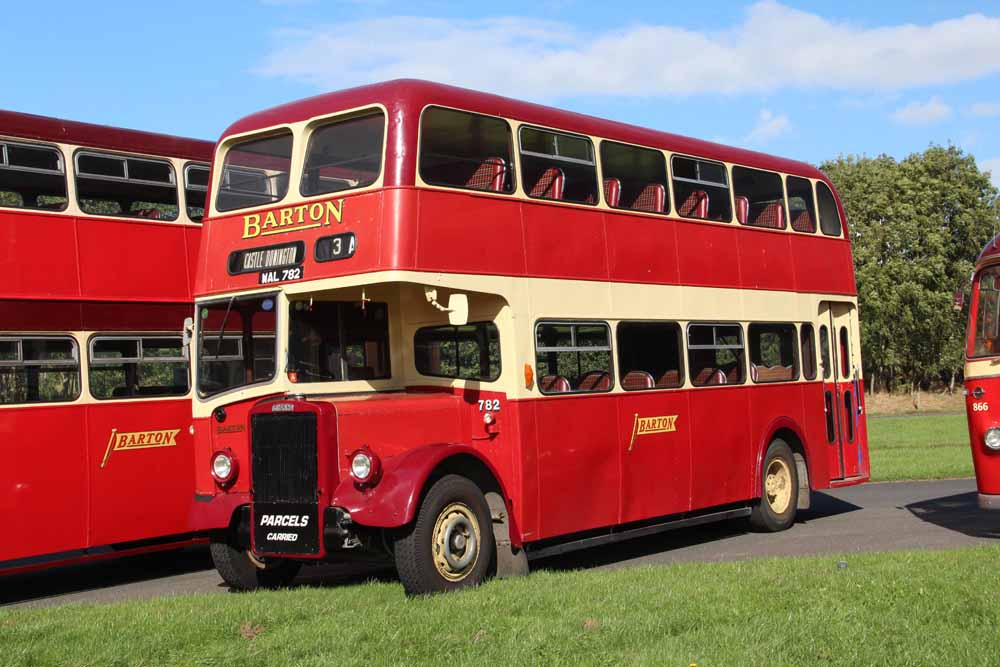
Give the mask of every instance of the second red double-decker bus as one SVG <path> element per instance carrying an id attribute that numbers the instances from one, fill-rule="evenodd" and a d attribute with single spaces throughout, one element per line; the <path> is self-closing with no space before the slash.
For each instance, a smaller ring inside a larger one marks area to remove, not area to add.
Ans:
<path id="1" fill-rule="evenodd" d="M 972 457 L 977 481 L 979 507 L 991 510 L 1000 509 L 1000 416 L 997 396 L 1000 392 L 1000 235 L 989 242 L 978 257 L 973 278 L 965 366 L 964 370 L 966 403 Z"/>
<path id="2" fill-rule="evenodd" d="M 0 385 L 0 515 L 5 535 L 0 541 L 0 572 L 6 573 L 187 543 L 193 537 L 190 524 L 193 484 L 189 363 L 182 340 L 183 321 L 190 315 L 192 279 L 204 210 L 212 143 L 10 112 L 0 112 Z"/>
<path id="3" fill-rule="evenodd" d="M 280 584 L 292 579 L 300 564 L 373 553 L 391 555 L 408 593 L 442 591 L 477 583 L 488 575 L 524 572 L 531 557 L 724 518 L 746 517 L 762 531 L 787 529 L 814 490 L 858 483 L 869 478 L 855 285 L 843 210 L 827 177 L 806 164 L 427 82 L 395 81 L 323 95 L 256 114 L 231 125 L 218 144 L 196 288 L 196 471 L 198 527 L 212 532 L 212 554 L 223 579 L 235 589 Z"/>

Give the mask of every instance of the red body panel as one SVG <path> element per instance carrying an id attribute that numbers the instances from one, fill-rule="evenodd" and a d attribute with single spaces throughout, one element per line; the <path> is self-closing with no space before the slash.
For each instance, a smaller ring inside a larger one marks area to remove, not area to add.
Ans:
<path id="1" fill-rule="evenodd" d="M 185 396 L 146 400 L 99 400 L 85 395 L 75 402 L 1 406 L 0 416 L 0 519 L 16 539 L 0 540 L 0 570 L 10 572 L 191 543 L 194 472 L 190 398 Z M 192 310 L 193 269 L 202 230 L 189 224 L 0 208 L 0 271 L 5 277 L 0 293 L 0 335 L 85 333 L 78 341 L 82 375 L 87 373 L 88 333 L 179 332 Z M 209 162 L 212 143 L 0 111 L 0 136 Z M 132 446 L 116 450 L 112 435 L 128 437 Z"/>
<path id="2" fill-rule="evenodd" d="M 966 405 L 971 449 L 978 490 L 980 494 L 1000 495 L 1000 451 L 989 450 L 984 444 L 984 434 L 990 428 L 1000 426 L 996 408 L 991 408 L 1000 394 L 1000 374 L 996 377 L 981 377 L 966 380 Z M 980 405 L 985 403 L 992 409 L 973 409 L 974 404 Z M 977 389 L 983 393 L 977 398 Z"/>

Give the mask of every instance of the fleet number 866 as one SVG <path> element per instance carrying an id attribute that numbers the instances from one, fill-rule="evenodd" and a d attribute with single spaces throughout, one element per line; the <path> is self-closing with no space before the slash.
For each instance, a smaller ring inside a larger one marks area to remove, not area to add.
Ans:
<path id="1" fill-rule="evenodd" d="M 988 402 L 973 402 L 972 405 L 972 412 L 985 412 L 989 410 Z"/>

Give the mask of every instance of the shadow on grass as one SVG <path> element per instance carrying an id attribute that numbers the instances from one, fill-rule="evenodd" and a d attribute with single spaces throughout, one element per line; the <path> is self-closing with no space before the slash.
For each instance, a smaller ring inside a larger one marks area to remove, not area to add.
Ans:
<path id="1" fill-rule="evenodd" d="M 19 574 L 1 576 L 0 581 L 0 605 L 38 600 L 63 595 L 105 589 L 123 585 L 150 582 L 169 577 L 213 569 L 207 546 L 190 548 L 54 568 Z"/>
<path id="2" fill-rule="evenodd" d="M 982 510 L 978 508 L 976 491 L 930 499 L 906 505 L 905 508 L 918 518 L 929 523 L 976 538 L 1000 538 L 1000 513 Z"/>

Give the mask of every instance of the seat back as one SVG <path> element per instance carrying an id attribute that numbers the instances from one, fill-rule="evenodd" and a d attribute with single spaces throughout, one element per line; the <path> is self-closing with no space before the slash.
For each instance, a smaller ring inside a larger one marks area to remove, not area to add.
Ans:
<path id="1" fill-rule="evenodd" d="M 652 375 L 646 371 L 636 370 L 627 372 L 622 378 L 621 381 L 622 388 L 626 390 L 637 390 L 654 388 L 655 384 Z"/>
<path id="2" fill-rule="evenodd" d="M 791 226 L 794 231 L 812 233 L 816 231 L 815 223 L 808 210 L 800 210 L 793 214 L 791 224 Z"/>
<path id="3" fill-rule="evenodd" d="M 551 167 L 545 170 L 529 191 L 529 196 L 539 198 L 562 199 L 565 185 L 565 177 L 563 171 L 557 167 Z"/>
<path id="4" fill-rule="evenodd" d="M 679 370 L 670 370 L 665 372 L 657 379 L 656 384 L 657 387 L 678 387 L 682 384 Z"/>
<path id="5" fill-rule="evenodd" d="M 706 367 L 701 370 L 694 379 L 693 384 L 702 386 L 709 385 L 719 385 L 728 383 L 726 375 L 721 369 L 710 367 Z"/>
<path id="6" fill-rule="evenodd" d="M 736 214 L 737 219 L 740 224 L 747 224 L 749 213 L 749 199 L 745 196 L 735 196 Z"/>
<path id="7" fill-rule="evenodd" d="M 596 371 L 587 371 L 580 379 L 578 386 L 578 390 L 585 391 L 602 391 L 610 389 L 611 381 L 610 374 L 605 371 Z"/>
<path id="8" fill-rule="evenodd" d="M 605 178 L 603 182 L 605 201 L 609 207 L 615 207 L 619 206 L 621 190 L 621 183 L 619 179 L 615 178 Z"/>
<path id="9" fill-rule="evenodd" d="M 750 224 L 754 226 L 776 229 L 783 229 L 785 225 L 785 216 L 784 207 L 781 202 L 770 202 L 765 205 L 752 207 L 750 215 Z"/>
<path id="10" fill-rule="evenodd" d="M 569 382 L 565 377 L 558 375 L 545 375 L 539 381 L 539 387 L 542 392 L 547 393 L 555 393 L 570 392 L 570 387 Z"/>
<path id="11" fill-rule="evenodd" d="M 496 192 L 502 192 L 506 173 L 506 162 L 502 158 L 496 157 L 491 157 L 483 160 L 466 182 L 465 187 L 472 189 L 482 190 Z"/>
<path id="12" fill-rule="evenodd" d="M 682 216 L 689 217 L 704 218 L 708 218 L 709 202 L 709 196 L 705 191 L 697 190 L 691 192 L 679 208 L 678 212 Z"/>
<path id="13" fill-rule="evenodd" d="M 666 200 L 666 191 L 664 186 L 659 183 L 648 183 L 640 192 L 632 204 L 631 209 L 635 210 L 658 213 L 663 213 Z"/>

